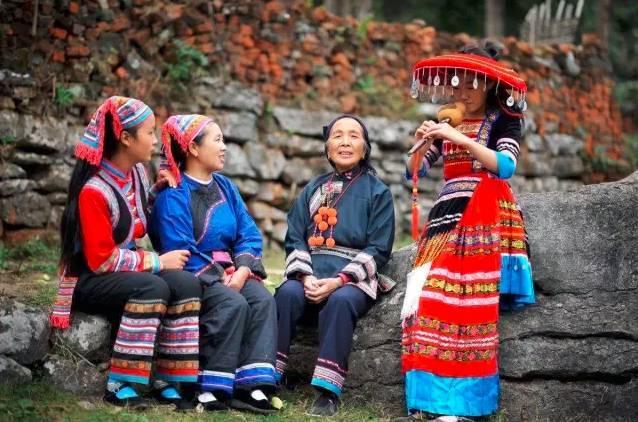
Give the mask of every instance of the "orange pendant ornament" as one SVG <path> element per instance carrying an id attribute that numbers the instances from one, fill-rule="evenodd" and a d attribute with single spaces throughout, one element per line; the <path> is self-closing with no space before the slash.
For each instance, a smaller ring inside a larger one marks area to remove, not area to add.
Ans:
<path id="1" fill-rule="evenodd" d="M 336 246 L 336 242 L 333 236 L 334 234 L 334 228 L 338 222 L 336 205 L 348 189 L 358 178 L 363 172 L 361 172 L 354 177 L 352 179 L 345 189 L 343 189 L 337 198 L 328 206 L 329 203 L 327 198 L 331 195 L 326 195 L 326 205 L 319 207 L 316 213 L 313 217 L 313 222 L 315 223 L 313 235 L 309 237 L 308 242 L 309 246 L 316 247 L 324 245 L 329 248 L 332 248 Z M 328 183 L 328 193 L 332 192 L 332 177 Z M 327 231 L 329 231 L 327 239 L 322 235 Z"/>
<path id="2" fill-rule="evenodd" d="M 315 224 L 314 235 L 309 238 L 308 242 L 310 246 L 321 246 L 325 243 L 326 246 L 330 248 L 334 247 L 336 243 L 333 238 L 333 229 L 337 222 L 337 210 L 331 207 L 321 206 L 313 218 Z M 330 229 L 329 236 L 326 240 L 323 236 L 323 233 Z"/>

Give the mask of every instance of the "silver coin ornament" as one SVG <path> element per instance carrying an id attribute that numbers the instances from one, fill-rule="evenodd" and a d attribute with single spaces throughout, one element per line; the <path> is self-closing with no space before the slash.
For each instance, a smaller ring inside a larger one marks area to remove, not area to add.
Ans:
<path id="1" fill-rule="evenodd" d="M 523 99 L 521 109 L 523 112 L 527 110 L 527 102 L 524 100 Z"/>
<path id="2" fill-rule="evenodd" d="M 508 107 L 512 107 L 514 105 L 515 101 L 513 97 L 511 95 L 507 98 L 506 103 Z"/>
<path id="3" fill-rule="evenodd" d="M 418 93 L 419 83 L 417 79 L 413 79 L 410 92 L 411 97 L 414 99 L 418 98 L 419 92 Z"/>
<path id="4" fill-rule="evenodd" d="M 458 76 L 454 75 L 451 80 L 451 84 L 453 87 L 457 87 L 458 86 L 460 81 L 459 80 Z"/>
<path id="5" fill-rule="evenodd" d="M 478 80 L 475 75 L 474 81 L 473 79 L 473 83 L 472 85 L 474 90 L 478 89 Z"/>
<path id="6" fill-rule="evenodd" d="M 441 81 L 439 74 L 438 76 L 437 74 L 434 78 L 433 82 L 434 86 L 439 86 Z"/>

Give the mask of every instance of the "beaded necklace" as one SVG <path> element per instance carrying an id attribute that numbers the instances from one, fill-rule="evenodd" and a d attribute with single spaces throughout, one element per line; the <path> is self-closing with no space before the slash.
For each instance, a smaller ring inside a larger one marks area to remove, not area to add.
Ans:
<path id="1" fill-rule="evenodd" d="M 327 192 L 324 201 L 324 205 L 320 207 L 317 212 L 313 217 L 314 223 L 313 235 L 309 237 L 308 244 L 312 247 L 321 246 L 325 243 L 326 247 L 333 248 L 336 244 L 334 237 L 334 228 L 338 222 L 336 205 L 348 190 L 361 175 L 364 171 L 362 170 L 352 178 L 348 184 L 334 200 L 330 201 L 333 189 L 333 180 L 336 172 L 332 174 L 327 184 Z M 323 236 L 324 232 L 329 230 L 329 235 L 327 239 Z"/>

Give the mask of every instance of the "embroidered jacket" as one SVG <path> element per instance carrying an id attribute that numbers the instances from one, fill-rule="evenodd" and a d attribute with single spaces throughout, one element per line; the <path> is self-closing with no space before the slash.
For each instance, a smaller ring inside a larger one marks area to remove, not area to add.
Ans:
<path id="1" fill-rule="evenodd" d="M 81 231 L 81 245 L 84 262 L 90 271 L 98 274 L 121 271 L 159 271 L 160 267 L 158 254 L 137 248 L 135 241 L 146 235 L 149 184 L 145 169 L 142 164 L 137 165 L 126 175 L 107 161 L 103 160 L 99 172 L 88 181 L 80 192 L 78 206 Z"/>
<path id="2" fill-rule="evenodd" d="M 201 181 L 193 178 L 186 173 L 182 173 L 182 180 L 176 188 L 166 188 L 157 195 L 151 219 L 150 232 L 155 249 L 163 253 L 169 251 L 179 249 L 189 250 L 191 255 L 184 269 L 194 273 L 204 282 L 209 284 L 221 280 L 227 268 L 245 266 L 251 270 L 253 276 L 259 278 L 267 278 L 261 261 L 262 251 L 262 238 L 256 223 L 249 214 L 237 188 L 227 177 L 214 173 L 210 181 Z"/>
<path id="3" fill-rule="evenodd" d="M 330 194 L 329 181 L 334 173 L 328 173 L 311 180 L 298 197 L 288 214 L 288 229 L 285 240 L 286 258 L 285 278 L 298 278 L 304 275 L 314 275 L 318 278 L 336 277 L 340 274 L 347 275 L 351 283 L 363 290 L 366 294 L 375 299 L 377 295 L 377 290 L 388 291 L 394 287 L 394 282 L 388 278 L 378 276 L 378 270 L 389 261 L 394 237 L 394 209 L 392 195 L 387 186 L 376 176 L 361 169 L 357 169 L 347 174 L 336 174 L 332 180 L 332 194 Z M 338 222 L 334 227 L 333 236 L 336 242 L 336 247 L 309 247 L 308 238 L 313 235 L 315 228 L 313 217 L 320 206 L 324 205 L 326 196 L 337 197 L 350 182 L 352 183 L 336 205 Z"/>

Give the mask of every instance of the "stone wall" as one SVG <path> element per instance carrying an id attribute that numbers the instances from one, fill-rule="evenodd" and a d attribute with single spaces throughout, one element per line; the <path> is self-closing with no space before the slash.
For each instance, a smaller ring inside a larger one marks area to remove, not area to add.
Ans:
<path id="1" fill-rule="evenodd" d="M 192 90 L 188 80 L 211 75 L 225 82 L 232 80 L 257 89 L 269 103 L 293 105 L 303 108 L 339 110 L 367 115 L 406 116 L 414 105 L 408 94 L 412 65 L 421 58 L 452 51 L 474 40 L 466 34 L 445 34 L 421 20 L 408 23 L 362 22 L 330 15 L 324 8 L 311 9 L 306 1 L 287 1 L 288 7 L 277 1 L 221 0 L 213 1 L 90 0 L 81 2 L 66 0 L 11 0 L 0 3 L 0 56 L 6 72 L 0 74 L 0 104 L 41 114 L 62 104 L 70 113 L 87 116 L 99 98 L 117 93 L 143 98 L 158 111 L 160 120 L 179 108 L 172 103 Z M 587 35 L 579 46 L 563 45 L 532 47 L 513 38 L 503 39 L 504 61 L 512 65 L 528 82 L 530 112 L 536 115 L 539 132 L 576 134 L 584 140 L 586 153 L 619 160 L 623 154 L 620 113 L 611 96 L 613 85 L 609 64 L 597 38 Z M 193 46 L 207 58 L 208 65 L 187 67 L 188 53 L 181 46 Z M 70 92 L 76 98 L 69 106 L 62 97 Z"/>
<path id="2" fill-rule="evenodd" d="M 454 50 L 473 39 L 465 34 L 449 35 L 418 21 L 409 24 L 366 22 L 332 16 L 322 8 L 312 9 L 300 0 L 287 7 L 276 1 L 253 2 L 244 0 L 175 2 L 96 0 L 92 1 L 14 0 L 0 3 L 0 59 L 0 237 L 12 242 L 42 235 L 45 228 L 55 228 L 59 221 L 72 164 L 70 157 L 73 144 L 101 98 L 117 93 L 142 98 L 154 108 L 159 124 L 171 113 L 207 113 L 219 121 L 229 143 L 226 173 L 235 180 L 272 247 L 280 244 L 285 232 L 284 213 L 306 180 L 328 169 L 320 139 L 321 126 L 339 111 L 360 113 L 370 125 L 374 144 L 373 159 L 380 176 L 391 186 L 397 209 L 398 234 L 408 232 L 409 191 L 403 179 L 403 153 L 409 145 L 409 137 L 421 119 L 433 117 L 436 108 L 427 104 L 418 105 L 408 97 L 411 65 L 420 58 Z M 535 49 L 513 38 L 503 39 L 504 60 L 520 71 L 529 84 L 526 131 L 520 164 L 512 184 L 518 192 L 568 190 L 591 178 L 592 157 L 606 166 L 622 158 L 623 150 L 617 106 L 612 100 L 609 68 L 595 38 L 585 37 L 581 46 L 559 45 Z M 441 171 L 438 167 L 421 186 L 424 218 L 441 186 Z M 201 54 L 192 64 L 182 54 Z"/>
<path id="3" fill-rule="evenodd" d="M 225 173 L 237 183 L 251 213 L 258 221 L 269 247 L 281 247 L 286 231 L 285 214 L 302 187 L 313 177 L 331 169 L 324 155 L 324 146 L 321 139 L 322 125 L 330 121 L 337 113 L 328 111 L 313 111 L 277 106 L 268 108 L 257 91 L 234 84 L 223 86 L 202 83 L 196 85 L 193 104 L 175 105 L 176 112 L 200 112 L 210 115 L 220 124 L 228 144 Z M 44 235 L 46 229 L 57 229 L 66 199 L 65 195 L 73 164 L 72 153 L 74 145 L 82 131 L 83 120 L 69 116 L 62 119 L 38 116 L 0 108 L 0 138 L 10 138 L 14 142 L 0 147 L 0 236 L 12 244 L 36 236 Z M 526 119 L 526 129 L 519 168 L 511 183 L 518 192 L 564 191 L 579 186 L 584 169 L 581 153 L 584 141 L 576 137 L 547 130 L 541 136 L 534 116 Z M 372 160 L 381 178 L 389 185 L 395 200 L 398 235 L 409 233 L 410 185 L 404 179 L 405 155 L 419 120 L 396 120 L 378 116 L 364 116 L 373 145 Z M 429 178 L 420 182 L 421 201 L 424 219 L 442 186 L 441 166 L 432 170 Z M 437 107 L 427 106 L 422 109 L 422 115 L 429 118 L 435 114 Z"/>

